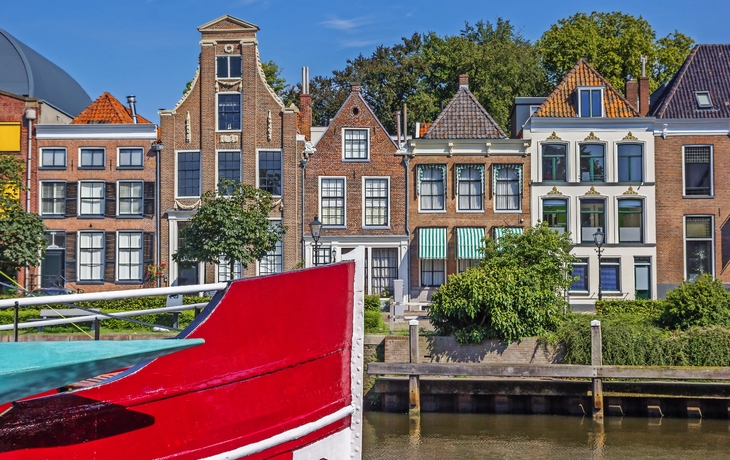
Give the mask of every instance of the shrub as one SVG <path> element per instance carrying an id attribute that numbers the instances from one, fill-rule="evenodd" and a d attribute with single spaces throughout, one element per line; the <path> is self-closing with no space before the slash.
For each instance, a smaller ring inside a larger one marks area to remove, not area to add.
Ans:
<path id="1" fill-rule="evenodd" d="M 670 328 L 687 329 L 691 327 L 730 326 L 730 295 L 720 280 L 715 279 L 709 274 L 700 275 L 694 282 L 685 281 L 667 294 L 665 302 L 665 309 L 661 318 L 662 323 Z"/>
<path id="2" fill-rule="evenodd" d="M 366 295 L 364 301 L 364 309 L 367 311 L 375 311 L 380 312 L 381 309 L 380 304 L 380 297 L 376 293 L 371 295 Z"/>
<path id="3" fill-rule="evenodd" d="M 596 311 L 598 316 L 607 316 L 619 314 L 629 314 L 639 316 L 644 318 L 657 319 L 661 316 L 664 311 L 665 307 L 664 301 L 660 300 L 651 300 L 637 299 L 635 300 L 602 300 L 596 302 Z"/>
<path id="4" fill-rule="evenodd" d="M 364 313 L 364 325 L 366 333 L 375 333 L 383 331 L 385 326 L 380 311 L 366 310 Z"/>

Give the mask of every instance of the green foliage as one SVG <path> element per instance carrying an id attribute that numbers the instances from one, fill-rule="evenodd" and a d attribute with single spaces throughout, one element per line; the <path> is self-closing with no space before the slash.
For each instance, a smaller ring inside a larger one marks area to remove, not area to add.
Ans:
<path id="1" fill-rule="evenodd" d="M 186 83 L 186 87 L 185 88 L 182 92 L 183 96 L 190 92 L 190 91 L 192 87 L 193 80 L 191 80 Z"/>
<path id="2" fill-rule="evenodd" d="M 364 325 L 366 333 L 378 333 L 383 331 L 385 327 L 380 311 L 370 310 L 365 310 L 364 317 Z"/>
<path id="3" fill-rule="evenodd" d="M 364 307 L 365 311 L 375 311 L 380 312 L 381 308 L 380 307 L 380 297 L 376 293 L 371 295 L 366 295 L 364 301 Z"/>
<path id="4" fill-rule="evenodd" d="M 560 235 L 549 229 L 546 222 L 526 230 L 524 234 L 506 234 L 498 246 L 492 239 L 486 239 L 485 257 L 481 265 L 458 275 L 451 275 L 446 283 L 434 294 L 429 312 L 431 323 L 439 334 L 446 335 L 454 334 L 459 343 L 477 343 L 488 338 L 496 338 L 508 342 L 531 336 L 540 335 L 557 328 L 560 316 L 569 307 L 562 294 L 572 281 L 569 275 L 572 270 L 572 263 L 575 259 L 569 253 L 571 243 L 568 234 Z"/>
<path id="5" fill-rule="evenodd" d="M 596 313 L 600 316 L 604 315 L 629 314 L 648 319 L 656 320 L 661 316 L 664 311 L 665 307 L 664 301 L 660 300 L 652 300 L 636 299 L 634 300 L 602 300 L 596 302 Z"/>
<path id="6" fill-rule="evenodd" d="M 286 84 L 286 80 L 281 77 L 282 69 L 272 60 L 260 63 L 263 70 L 267 82 L 277 95 L 282 96 L 285 92 L 289 90 L 289 85 Z"/>
<path id="7" fill-rule="evenodd" d="M 268 218 L 271 207 L 271 195 L 267 192 L 247 184 L 237 183 L 227 180 L 222 180 L 219 185 L 219 190 L 224 191 L 227 197 L 216 191 L 206 191 L 202 197 L 202 204 L 197 212 L 191 219 L 190 226 L 183 229 L 181 233 L 182 244 L 178 252 L 173 255 L 173 259 L 185 268 L 200 262 L 218 264 L 223 259 L 229 263 L 230 273 L 234 272 L 234 265 L 237 260 L 243 268 L 260 259 L 275 248 L 276 243 L 280 241 L 285 230 L 281 225 L 271 226 Z"/>
<path id="8" fill-rule="evenodd" d="M 667 326 L 672 328 L 685 329 L 696 326 L 704 327 L 713 326 L 719 326 L 730 327 L 730 294 L 723 286 L 721 281 L 713 278 L 709 273 L 700 276 L 693 282 L 685 281 L 667 294 L 665 304 L 665 310 L 661 320 Z"/>
<path id="9" fill-rule="evenodd" d="M 640 55 L 647 56 L 647 76 L 651 77 L 650 84 L 651 92 L 671 79 L 684 61 L 694 43 L 692 39 L 677 31 L 657 40 L 655 31 L 645 19 L 620 12 L 592 12 L 591 14 L 579 13 L 561 20 L 551 26 L 535 44 L 543 57 L 543 65 L 551 84 L 557 84 L 576 63 L 579 59 L 583 58 L 608 80 L 618 90 L 623 92 L 624 84 L 628 75 L 636 77 L 641 76 Z"/>

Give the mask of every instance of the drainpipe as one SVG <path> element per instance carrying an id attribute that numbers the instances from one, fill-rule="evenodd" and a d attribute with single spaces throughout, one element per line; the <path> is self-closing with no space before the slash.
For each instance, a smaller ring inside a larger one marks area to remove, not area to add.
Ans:
<path id="1" fill-rule="evenodd" d="M 316 153 L 316 149 L 311 141 L 305 142 L 305 147 L 300 161 L 301 171 L 301 245 L 301 260 L 306 260 L 305 237 L 305 172 L 309 161 L 309 157 L 315 153 Z"/>
<path id="2" fill-rule="evenodd" d="M 35 108 L 27 108 L 25 112 L 25 117 L 28 122 L 27 145 L 28 150 L 27 153 L 26 182 L 26 212 L 31 212 L 31 183 L 32 179 L 31 175 L 32 167 L 32 136 L 33 122 L 37 117 L 37 113 Z M 29 267 L 25 266 L 25 275 L 24 288 L 29 289 L 29 280 L 30 272 Z"/>
<path id="3" fill-rule="evenodd" d="M 136 101 L 136 97 L 132 95 L 126 97 L 130 108 L 132 120 L 134 124 L 137 124 Z"/>
<path id="4" fill-rule="evenodd" d="M 160 162 L 161 158 L 161 153 L 164 148 L 163 144 L 159 140 L 152 143 L 151 148 L 156 154 L 156 169 L 155 198 L 155 218 L 156 240 L 156 264 L 161 264 L 161 209 L 160 186 L 161 166 Z M 163 287 L 159 285 L 162 281 L 158 276 L 157 281 L 157 287 Z M 157 128 L 159 131 L 159 126 Z"/>

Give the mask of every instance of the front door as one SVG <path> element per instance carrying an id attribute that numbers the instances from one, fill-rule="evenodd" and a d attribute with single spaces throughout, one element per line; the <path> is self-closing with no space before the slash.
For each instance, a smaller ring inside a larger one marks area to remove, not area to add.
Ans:
<path id="1" fill-rule="evenodd" d="M 65 279 L 63 276 L 65 269 L 65 250 L 47 249 L 44 258 L 41 263 L 41 288 L 61 288 L 65 287 Z"/>

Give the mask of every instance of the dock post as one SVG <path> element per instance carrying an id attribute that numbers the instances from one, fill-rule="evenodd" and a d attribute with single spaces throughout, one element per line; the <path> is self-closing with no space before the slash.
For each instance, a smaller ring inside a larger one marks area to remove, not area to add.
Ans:
<path id="1" fill-rule="evenodd" d="M 94 318 L 93 326 L 94 330 L 94 340 L 96 340 L 96 341 L 100 340 L 100 321 L 98 316 Z"/>
<path id="2" fill-rule="evenodd" d="M 14 342 L 18 342 L 19 337 L 18 336 L 19 313 L 19 302 L 15 300 L 14 311 Z"/>
<path id="3" fill-rule="evenodd" d="M 602 366 L 602 350 L 601 323 L 597 320 L 593 320 L 591 323 L 591 363 L 594 368 L 594 375 L 596 375 L 596 371 L 598 367 Z M 603 404 L 602 378 L 593 378 L 593 419 L 603 419 L 604 415 Z"/>
<path id="4" fill-rule="evenodd" d="M 409 375 L 409 416 L 420 416 L 420 400 L 419 377 L 418 375 Z M 410 363 L 417 364 L 419 355 L 418 348 L 418 342 L 419 338 L 418 333 L 418 320 L 410 320 L 409 325 L 410 353 Z"/>

